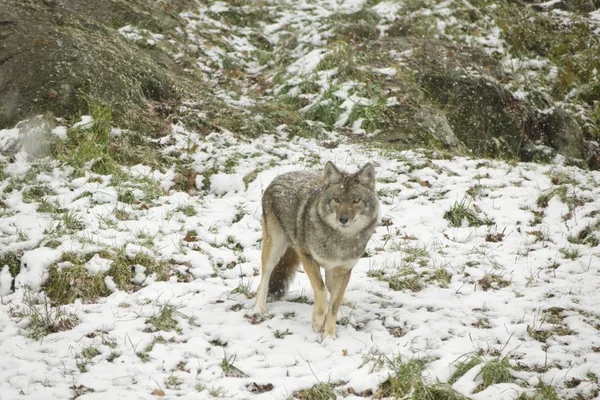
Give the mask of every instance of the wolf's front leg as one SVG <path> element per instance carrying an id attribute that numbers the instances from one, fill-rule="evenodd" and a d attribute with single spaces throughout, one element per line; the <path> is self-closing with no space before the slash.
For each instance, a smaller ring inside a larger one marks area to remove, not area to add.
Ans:
<path id="1" fill-rule="evenodd" d="M 325 320 L 323 337 L 328 338 L 336 339 L 336 324 L 338 311 L 344 299 L 344 295 L 351 275 L 351 269 L 347 269 L 342 267 L 337 267 L 330 272 L 332 273 L 331 280 L 331 295 L 329 307 Z"/>
<path id="2" fill-rule="evenodd" d="M 315 297 L 314 304 L 312 322 L 314 331 L 319 332 L 323 330 L 326 314 L 326 292 L 325 285 L 321 276 L 320 267 L 313 258 L 307 255 L 300 253 L 303 267 L 310 281 Z"/>
<path id="3" fill-rule="evenodd" d="M 330 294 L 330 299 L 331 299 L 334 288 L 334 270 L 336 269 L 328 269 L 325 274 L 325 278 L 326 286 Z M 355 303 L 348 300 L 347 300 L 345 296 L 342 301 L 341 305 L 351 308 L 355 308 Z"/>

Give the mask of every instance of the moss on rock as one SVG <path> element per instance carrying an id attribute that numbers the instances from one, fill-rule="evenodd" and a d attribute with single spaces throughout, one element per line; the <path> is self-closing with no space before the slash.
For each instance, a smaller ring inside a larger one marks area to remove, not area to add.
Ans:
<path id="1" fill-rule="evenodd" d="M 161 130 L 161 117 L 149 110 L 148 103 L 154 101 L 166 102 L 178 100 L 182 92 L 175 78 L 178 67 L 165 53 L 158 51 L 148 51 L 125 39 L 114 27 L 127 22 L 155 21 L 157 25 L 151 28 L 161 31 L 159 25 L 166 29 L 175 22 L 166 18 L 167 23 L 159 24 L 158 18 L 150 18 L 149 11 L 137 9 L 134 1 L 128 6 L 126 2 L 104 0 L 92 3 L 81 1 L 68 1 L 60 6 L 51 2 L 24 2 L 10 0 L 0 4 L 0 13 L 4 22 L 0 25 L 0 35 L 4 40 L 0 65 L 0 127 L 8 127 L 20 120 L 36 114 L 49 112 L 57 116 L 71 118 L 87 112 L 89 102 L 110 105 L 115 118 L 122 126 L 147 130 Z M 124 7 L 129 8 L 131 13 L 121 14 L 117 11 Z"/>
<path id="2" fill-rule="evenodd" d="M 489 156 L 501 156 L 516 157 L 520 146 L 528 137 L 527 130 L 533 115 L 526 105 L 513 97 L 511 93 L 493 82 L 482 77 L 470 76 L 453 71 L 441 70 L 429 70 L 420 74 L 420 81 L 431 97 L 443 107 L 455 134 L 468 148 L 479 154 Z"/>

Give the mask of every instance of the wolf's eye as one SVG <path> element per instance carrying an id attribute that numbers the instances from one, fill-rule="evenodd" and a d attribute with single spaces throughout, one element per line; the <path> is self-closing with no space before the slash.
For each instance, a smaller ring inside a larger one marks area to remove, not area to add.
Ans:
<path id="1" fill-rule="evenodd" d="M 340 203 L 340 202 L 339 198 L 335 197 L 332 199 L 334 203 Z"/>
<path id="2" fill-rule="evenodd" d="M 354 200 L 353 198 L 353 203 L 356 204 L 360 202 L 362 200 L 359 198 L 355 198 Z"/>

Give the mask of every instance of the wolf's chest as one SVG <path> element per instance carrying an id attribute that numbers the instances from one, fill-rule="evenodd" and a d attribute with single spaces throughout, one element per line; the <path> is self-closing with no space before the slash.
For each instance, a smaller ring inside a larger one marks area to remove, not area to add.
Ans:
<path id="1" fill-rule="evenodd" d="M 316 243 L 311 246 L 311 255 L 319 264 L 323 268 L 327 270 L 339 267 L 343 267 L 350 269 L 354 266 L 364 251 L 365 243 L 362 241 L 352 241 L 348 242 L 331 238 L 330 239 Z"/>
<path id="2" fill-rule="evenodd" d="M 350 259 L 346 260 L 336 259 L 338 260 L 331 259 L 327 259 L 320 257 L 316 254 L 312 256 L 322 268 L 326 270 L 330 270 L 335 268 L 340 267 L 347 269 L 351 269 L 356 263 L 359 259 Z"/>

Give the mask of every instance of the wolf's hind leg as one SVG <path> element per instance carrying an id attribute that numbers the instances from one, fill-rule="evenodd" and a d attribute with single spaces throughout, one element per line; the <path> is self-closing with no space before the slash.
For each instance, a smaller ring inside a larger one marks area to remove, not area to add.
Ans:
<path id="1" fill-rule="evenodd" d="M 333 269 L 328 269 L 325 273 L 325 279 L 327 288 L 330 294 L 330 302 L 332 301 L 333 297 L 334 283 L 333 279 L 334 281 Z M 351 301 L 347 300 L 347 298 L 343 297 L 341 305 L 343 305 L 347 307 L 353 308 L 355 307 L 355 303 Z"/>
<path id="2" fill-rule="evenodd" d="M 261 260 L 261 280 L 257 290 L 255 312 L 265 313 L 267 309 L 266 305 L 269 287 L 269 282 L 273 271 L 284 254 L 290 245 L 289 241 L 274 216 L 268 217 L 263 220 L 263 234 Z"/>

